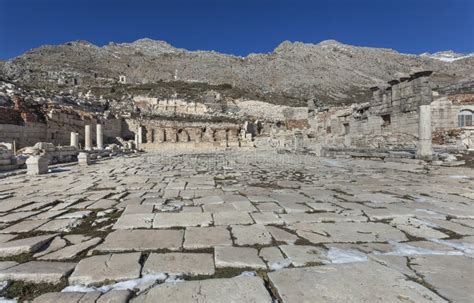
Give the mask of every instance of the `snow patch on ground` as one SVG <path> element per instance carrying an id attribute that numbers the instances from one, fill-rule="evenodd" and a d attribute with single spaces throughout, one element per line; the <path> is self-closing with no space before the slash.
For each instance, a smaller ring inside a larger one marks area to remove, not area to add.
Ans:
<path id="1" fill-rule="evenodd" d="M 274 271 L 279 270 L 280 270 L 289 266 L 292 264 L 292 260 L 288 258 L 285 259 L 280 261 L 270 263 L 269 266 L 270 270 Z"/>
<path id="2" fill-rule="evenodd" d="M 449 178 L 452 179 L 469 179 L 469 177 L 464 175 L 450 175 Z"/>
<path id="3" fill-rule="evenodd" d="M 175 276 L 169 276 L 164 273 L 154 274 L 146 275 L 141 278 L 124 281 L 109 285 L 105 285 L 100 287 L 88 287 L 81 285 L 74 285 L 68 286 L 60 292 L 86 292 L 99 291 L 105 293 L 111 290 L 132 290 L 142 285 L 159 282 L 169 282 L 173 283 L 178 282 L 179 278 Z"/>
<path id="4" fill-rule="evenodd" d="M 242 272 L 239 276 L 238 274 L 238 277 L 253 277 L 257 276 L 257 273 L 253 271 L 246 271 Z"/>
<path id="5" fill-rule="evenodd" d="M 345 250 L 335 247 L 331 247 L 328 252 L 327 256 L 330 261 L 330 263 L 337 264 L 349 263 L 360 262 L 364 262 L 368 261 L 368 260 L 367 256 L 363 253 L 355 250 Z"/>
<path id="6" fill-rule="evenodd" d="M 376 252 L 373 254 L 378 255 L 383 255 L 400 256 L 423 255 L 464 255 L 458 251 L 440 251 L 418 247 L 412 246 L 407 244 L 389 241 L 393 248 L 391 252 L 382 253 Z"/>
<path id="7" fill-rule="evenodd" d="M 447 240 L 435 239 L 430 239 L 430 241 L 436 243 L 448 246 L 460 251 L 461 251 L 467 254 L 474 255 L 474 244 L 466 243 L 461 243 L 451 242 Z"/>

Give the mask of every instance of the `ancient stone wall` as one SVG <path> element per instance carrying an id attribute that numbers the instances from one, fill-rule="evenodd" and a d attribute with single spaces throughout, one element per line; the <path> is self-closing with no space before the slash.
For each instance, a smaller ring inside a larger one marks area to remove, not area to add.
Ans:
<path id="1" fill-rule="evenodd" d="M 67 113 L 52 109 L 46 116 L 46 122 L 29 122 L 22 119 L 19 121 L 2 120 L 0 126 L 0 142 L 11 142 L 15 141 L 17 148 L 20 148 L 33 145 L 38 142 L 49 142 L 57 145 L 61 145 L 65 146 L 70 144 L 70 133 L 75 132 L 79 133 L 79 142 L 84 146 L 84 133 L 85 125 L 91 125 L 93 140 L 95 142 L 95 133 L 97 120 L 90 116 L 81 116 L 74 112 Z M 107 138 L 113 138 L 122 136 L 121 125 L 121 119 L 108 119 L 104 121 L 104 134 L 107 143 Z M 7 122 L 15 122 L 13 125 Z"/>
<path id="2" fill-rule="evenodd" d="M 384 148 L 414 148 L 418 139 L 418 127 L 419 123 L 418 110 L 419 106 L 431 104 L 432 127 L 434 131 L 443 131 L 458 128 L 458 115 L 461 110 L 466 109 L 474 111 L 474 105 L 468 105 L 464 102 L 457 104 L 447 97 L 439 97 L 434 100 L 429 81 L 429 72 L 420 72 L 397 80 L 390 81 L 389 85 L 372 88 L 373 98 L 369 103 L 355 104 L 349 107 L 332 108 L 323 112 L 311 113 L 310 123 L 312 132 L 311 136 L 325 146 L 332 146 Z"/>

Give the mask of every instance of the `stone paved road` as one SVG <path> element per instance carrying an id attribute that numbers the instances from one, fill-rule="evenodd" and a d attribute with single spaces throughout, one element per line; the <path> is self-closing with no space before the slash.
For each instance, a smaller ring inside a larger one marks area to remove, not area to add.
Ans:
<path id="1" fill-rule="evenodd" d="M 53 170 L 50 174 L 36 177 L 23 175 L 0 179 L 0 295 L 8 298 L 29 299 L 39 302 L 273 302 L 422 302 L 474 302 L 474 173 L 472 169 L 425 166 L 417 161 L 390 162 L 343 159 L 328 159 L 267 152 L 222 153 L 168 156 L 153 154 L 111 159 L 86 167 L 75 166 Z"/>

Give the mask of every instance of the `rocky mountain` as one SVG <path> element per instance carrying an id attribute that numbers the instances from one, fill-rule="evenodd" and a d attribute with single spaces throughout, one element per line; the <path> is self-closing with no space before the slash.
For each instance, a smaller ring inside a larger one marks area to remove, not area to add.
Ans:
<path id="1" fill-rule="evenodd" d="M 415 70 L 431 70 L 435 72 L 432 79 L 435 86 L 442 87 L 462 81 L 474 80 L 474 56 L 459 56 L 455 54 L 412 55 L 402 54 L 390 49 L 361 47 L 346 45 L 333 40 L 324 41 L 318 44 L 310 44 L 284 41 L 270 53 L 260 54 L 251 54 L 245 57 L 226 55 L 211 51 L 192 51 L 176 48 L 166 42 L 147 39 L 141 39 L 131 43 L 113 43 L 100 47 L 84 41 L 71 42 L 60 45 L 50 45 L 39 47 L 0 65 L 0 73 L 5 78 L 23 85 L 55 89 L 60 89 L 71 85 L 78 89 L 93 90 L 99 88 L 110 88 L 114 92 L 120 75 L 124 75 L 128 84 L 136 88 L 141 86 L 152 87 L 157 83 L 164 94 L 174 95 L 218 85 L 238 91 L 233 97 L 256 99 L 272 103 L 299 106 L 305 105 L 308 99 L 317 97 L 322 103 L 333 104 L 350 103 L 367 101 L 369 87 L 395 78 L 402 73 L 409 73 Z M 121 85 L 121 93 L 129 93 L 127 85 Z M 147 94 L 155 94 L 156 90 L 150 89 Z M 456 58 L 452 60 L 440 60 L 440 58 Z M 176 91 L 175 86 L 180 87 L 181 91 Z"/>

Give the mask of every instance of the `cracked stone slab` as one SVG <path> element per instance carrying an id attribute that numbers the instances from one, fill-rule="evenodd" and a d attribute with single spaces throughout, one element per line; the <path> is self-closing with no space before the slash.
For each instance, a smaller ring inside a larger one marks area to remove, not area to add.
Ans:
<path id="1" fill-rule="evenodd" d="M 76 218 L 71 218 L 73 219 L 55 219 L 48 222 L 36 228 L 37 231 L 58 232 L 68 231 L 69 230 L 81 224 L 81 220 Z"/>
<path id="2" fill-rule="evenodd" d="M 139 251 L 166 249 L 174 251 L 180 250 L 182 247 L 184 231 L 182 230 L 119 230 L 111 233 L 106 237 L 105 241 L 94 249 L 94 251 L 107 252 L 116 252 Z"/>
<path id="3" fill-rule="evenodd" d="M 213 221 L 210 213 L 157 213 L 154 218 L 153 223 L 153 228 L 161 228 L 180 227 L 207 226 L 211 225 Z"/>
<path id="4" fill-rule="evenodd" d="M 298 235 L 314 243 L 347 242 L 347 243 L 366 242 L 380 242 L 393 241 L 398 242 L 407 240 L 406 236 L 400 231 L 389 225 L 381 223 L 374 223 L 370 222 L 366 223 L 360 223 L 341 222 L 337 223 L 298 223 L 289 227 L 295 230 Z"/>
<path id="5" fill-rule="evenodd" d="M 240 246 L 253 245 L 264 245 L 271 244 L 273 240 L 269 232 L 266 230 L 264 225 L 255 224 L 253 225 L 232 225 L 231 228 L 234 239 L 235 244 Z"/>
<path id="6" fill-rule="evenodd" d="M 102 238 L 96 237 L 81 243 L 73 245 L 63 248 L 51 253 L 45 255 L 39 258 L 41 260 L 64 260 L 73 259 L 76 257 L 82 252 L 96 245 L 102 241 Z"/>
<path id="7" fill-rule="evenodd" d="M 40 296 L 34 299 L 32 303 L 91 303 L 95 303 L 97 299 L 101 296 L 101 292 L 97 291 L 87 292 L 63 292 L 47 293 Z"/>
<path id="8" fill-rule="evenodd" d="M 417 283 L 407 280 L 405 276 L 397 271 L 374 262 L 356 263 L 332 265 L 303 268 L 285 269 L 268 273 L 269 278 L 284 303 L 291 302 L 414 302 L 447 302 L 430 290 Z"/>
<path id="9" fill-rule="evenodd" d="M 53 252 L 63 248 L 66 246 L 67 246 L 67 241 L 64 239 L 58 236 L 52 240 L 44 250 L 38 252 L 33 255 L 34 258 L 38 258 L 45 255 Z"/>
<path id="10" fill-rule="evenodd" d="M 294 243 L 298 238 L 297 236 L 287 231 L 277 227 L 271 226 L 265 226 L 266 230 L 271 234 L 273 238 L 277 241 L 288 243 Z"/>
<path id="11" fill-rule="evenodd" d="M 474 302 L 474 292 L 472 288 L 472 283 L 474 280 L 474 262 L 472 258 L 461 256 L 417 256 L 410 259 L 411 268 L 436 290 L 442 296 L 453 302 L 460 302 L 464 303 Z"/>
<path id="12" fill-rule="evenodd" d="M 69 284 L 93 285 L 111 281 L 121 281 L 140 278 L 141 266 L 139 262 L 141 253 L 124 253 L 120 254 L 99 255 L 86 258 L 81 260 L 77 265 L 74 271 L 69 278 Z"/>
<path id="13" fill-rule="evenodd" d="M 13 256 L 25 253 L 30 253 L 35 252 L 52 239 L 57 235 L 54 234 L 50 235 L 38 236 L 34 237 L 14 240 L 0 244 L 0 257 L 6 257 Z"/>
<path id="14" fill-rule="evenodd" d="M 217 226 L 215 227 L 190 227 L 186 228 L 185 234 L 184 238 L 185 238 L 183 247 L 186 249 L 195 249 L 208 248 L 216 246 L 232 246 L 232 241 L 229 230 L 222 226 Z"/>
<path id="15" fill-rule="evenodd" d="M 264 262 L 258 255 L 257 249 L 249 247 L 215 247 L 215 251 L 214 255 L 215 259 L 215 264 L 216 268 L 227 268 L 225 267 L 242 268 L 267 269 Z"/>
<path id="16" fill-rule="evenodd" d="M 185 275 L 190 276 L 209 275 L 213 275 L 215 271 L 214 266 L 213 255 L 204 253 L 152 253 L 147 259 L 142 270 L 142 274 L 155 274 L 164 272 L 170 275 Z"/>
<path id="17" fill-rule="evenodd" d="M 0 280 L 4 281 L 6 280 L 21 281 L 33 283 L 50 283 L 55 284 L 60 282 L 60 280 L 72 271 L 76 265 L 76 263 L 59 262 L 35 261 L 32 261 L 24 263 L 0 271 Z"/>
<path id="18" fill-rule="evenodd" d="M 5 233 L 24 233 L 29 232 L 48 222 L 50 220 L 44 219 L 40 219 L 42 220 L 28 220 L 22 221 L 18 223 L 8 227 L 1 230 L 0 233 L 4 234 Z"/>
<path id="19" fill-rule="evenodd" d="M 154 216 L 155 215 L 151 213 L 149 214 L 122 214 L 122 215 L 113 226 L 113 230 L 114 229 L 118 230 L 125 229 L 151 228 Z"/>
<path id="20" fill-rule="evenodd" d="M 134 299 L 133 303 L 177 302 L 184 303 L 207 302 L 238 302 L 271 303 L 272 299 L 270 295 L 265 287 L 262 279 L 258 277 L 236 277 L 228 279 L 212 279 L 197 281 L 193 281 L 178 283 L 164 283 L 155 287 Z"/>
<path id="21" fill-rule="evenodd" d="M 304 266 L 309 265 L 315 263 L 322 263 L 328 260 L 326 256 L 326 250 L 320 247 L 303 245 L 281 245 L 279 247 L 284 254 L 289 258 L 294 266 Z"/>

